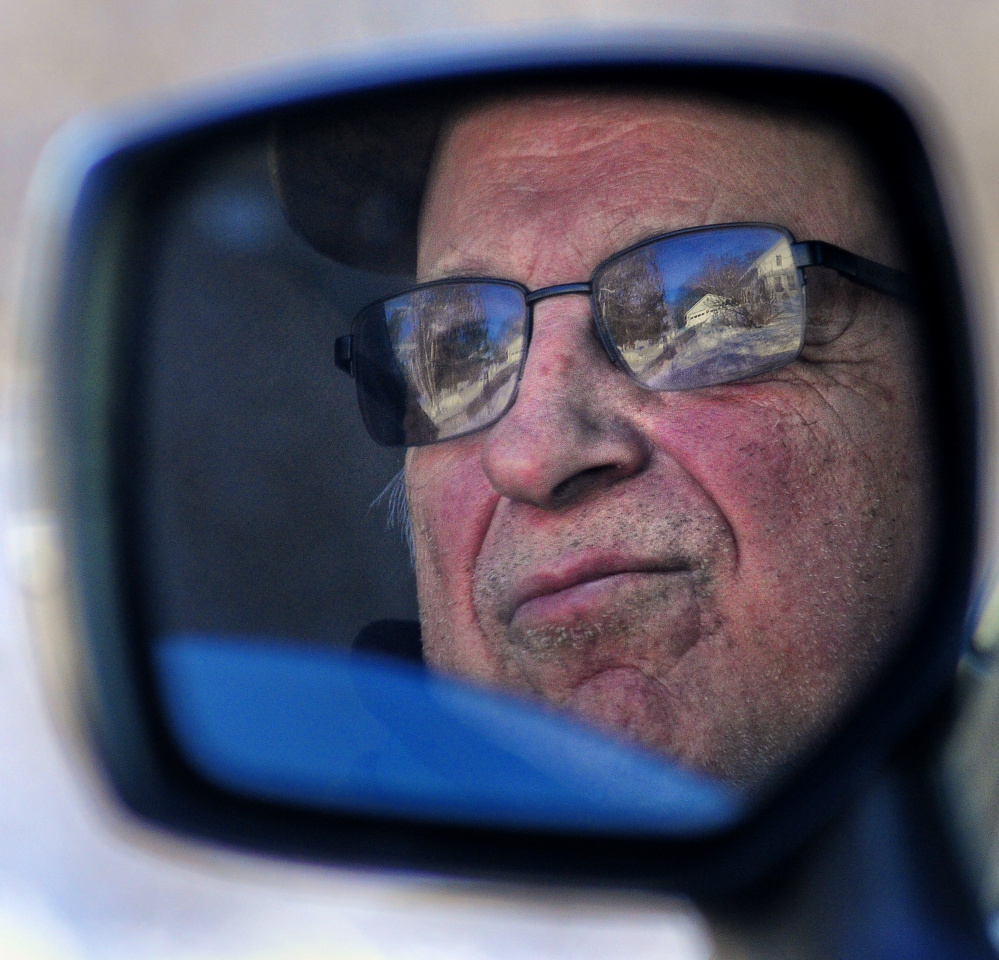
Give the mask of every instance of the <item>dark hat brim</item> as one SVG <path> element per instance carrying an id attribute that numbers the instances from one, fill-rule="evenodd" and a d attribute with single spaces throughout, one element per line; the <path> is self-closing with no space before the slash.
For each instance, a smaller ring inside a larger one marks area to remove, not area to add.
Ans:
<path id="1" fill-rule="evenodd" d="M 363 99 L 331 109 L 309 111 L 274 123 L 271 140 L 271 167 L 274 186 L 290 225 L 320 253 L 352 267 L 384 274 L 414 275 L 420 207 L 436 144 L 445 116 L 453 104 L 439 98 L 381 97 L 375 102 Z"/>

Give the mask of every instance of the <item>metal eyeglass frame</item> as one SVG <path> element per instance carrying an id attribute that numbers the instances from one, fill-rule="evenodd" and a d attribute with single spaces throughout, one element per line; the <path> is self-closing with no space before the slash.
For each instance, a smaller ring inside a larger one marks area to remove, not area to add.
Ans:
<path id="1" fill-rule="evenodd" d="M 788 229 L 776 224 L 748 221 L 696 226 L 651 236 L 612 254 L 595 267 L 588 281 L 553 285 L 533 290 L 515 281 L 494 277 L 451 277 L 416 285 L 372 302 L 357 314 L 352 324 L 352 333 L 340 336 L 334 341 L 334 359 L 336 367 L 355 378 L 353 345 L 356 335 L 356 325 L 367 310 L 381 303 L 431 287 L 454 283 L 490 283 L 515 287 L 523 293 L 526 307 L 524 359 L 530 344 L 533 325 L 533 305 L 543 300 L 564 295 L 593 296 L 593 280 L 607 264 L 633 251 L 664 240 L 690 233 L 735 228 L 758 227 L 779 230 L 788 237 L 795 268 L 799 270 L 815 266 L 831 269 L 841 276 L 864 287 L 906 302 L 914 299 L 914 284 L 908 274 L 863 257 L 831 243 L 816 240 L 796 241 Z M 632 376 L 631 371 L 624 365 L 617 348 L 593 311 L 594 321 L 602 344 L 613 364 Z M 516 397 L 516 390 L 510 404 L 495 419 L 469 433 L 488 428 L 509 411 Z M 518 382 L 523 372 L 518 371 Z M 803 273 L 800 282 L 805 285 Z"/>

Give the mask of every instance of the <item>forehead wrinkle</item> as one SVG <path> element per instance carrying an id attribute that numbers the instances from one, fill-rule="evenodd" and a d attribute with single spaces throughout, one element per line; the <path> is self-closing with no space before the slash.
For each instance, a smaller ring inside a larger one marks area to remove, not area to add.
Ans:
<path id="1" fill-rule="evenodd" d="M 696 126 L 699 132 L 698 146 L 702 149 L 720 136 L 700 123 L 671 125 L 664 132 L 662 118 L 637 119 L 618 124 L 613 135 L 602 128 L 598 142 L 576 143 L 574 139 L 580 125 L 570 121 L 561 126 L 550 119 L 526 144 L 520 137 L 513 136 L 502 140 L 496 135 L 481 138 L 459 126 L 447 141 L 446 160 L 438 172 L 453 179 L 455 168 L 462 170 L 464 179 L 480 186 L 485 182 L 493 191 L 530 196 L 537 193 L 551 193 L 553 188 L 567 190 L 574 179 L 578 178 L 581 186 L 601 186 L 604 180 L 617 178 L 621 185 L 626 185 L 629 176 L 634 180 L 668 166 L 674 176 L 681 172 L 689 172 L 699 181 L 707 178 L 704 152 L 696 156 L 684 143 L 689 138 L 677 127 Z M 627 170 L 620 169 L 620 155 L 627 150 L 632 166 Z M 553 141 L 545 147 L 545 137 Z M 632 135 L 642 131 L 640 138 Z"/>
<path id="2" fill-rule="evenodd" d="M 516 267 L 517 279 L 527 281 L 546 257 L 556 258 L 567 250 L 576 251 L 580 262 L 591 269 L 606 258 L 647 237 L 677 229 L 716 221 L 710 214 L 718 193 L 717 183 L 705 182 L 697 166 L 684 164 L 663 181 L 664 189 L 652 204 L 647 199 L 650 179 L 660 179 L 656 158 L 648 157 L 626 168 L 588 171 L 577 177 L 562 172 L 543 187 L 527 186 L 515 179 L 489 183 L 448 210 L 446 234 L 461 238 L 439 253 L 425 274 L 437 277 L 465 273 L 496 274 L 496 262 L 502 260 L 507 270 Z M 502 211 L 504 231 L 481 229 L 481 210 Z"/>
<path id="3" fill-rule="evenodd" d="M 545 247 L 572 240 L 591 267 L 624 247 L 657 233 L 690 226 L 736 220 L 765 220 L 788 226 L 798 239 L 823 239 L 890 262 L 893 258 L 876 194 L 865 181 L 862 159 L 853 145 L 834 132 L 800 119 L 774 116 L 748 106 L 598 97 L 542 98 L 488 105 L 455 120 L 443 140 L 425 211 L 438 201 L 433 231 L 421 230 L 421 267 L 436 275 L 481 270 L 503 246 L 524 277 L 533 271 L 541 252 L 529 257 L 524 249 L 532 240 L 519 225 L 531 223 L 545 230 Z M 438 249 L 433 264 L 425 264 L 426 242 L 448 243 L 452 249 Z M 493 211 L 503 214 L 501 232 Z M 487 273 L 510 268 L 501 263 Z M 492 230 L 482 226 L 483 212 Z"/>
<path id="4" fill-rule="evenodd" d="M 458 216 L 461 205 L 473 205 L 473 217 L 485 203 L 500 206 L 510 212 L 533 215 L 542 205 L 576 207 L 587 217 L 586 207 L 595 205 L 603 218 L 619 196 L 640 211 L 652 201 L 661 227 L 698 225 L 702 220 L 662 224 L 660 209 L 675 206 L 683 216 L 691 210 L 708 211 L 714 207 L 722 194 L 728 199 L 758 199 L 772 196 L 774 159 L 764 151 L 746 149 L 738 132 L 706 128 L 704 123 L 689 122 L 663 131 L 659 118 L 624 125 L 649 134 L 637 141 L 624 136 L 604 136 L 600 144 L 564 149 L 520 149 L 519 142 L 506 142 L 498 150 L 493 136 L 490 150 L 482 151 L 480 139 L 469 135 L 467 143 L 460 140 L 440 168 L 437 184 L 460 207 L 451 213 Z M 636 237 L 643 234 L 651 223 L 636 227 Z M 627 164 L 622 166 L 621 155 L 627 150 Z M 793 178 L 786 176 L 783 187 L 789 186 Z"/>
<path id="5" fill-rule="evenodd" d="M 528 154 L 537 157 L 582 151 L 619 141 L 622 135 L 649 130 L 657 138 L 660 132 L 651 130 L 667 120 L 678 129 L 689 124 L 700 124 L 706 117 L 715 120 L 718 108 L 690 98 L 586 93 L 569 97 L 556 95 L 527 95 L 505 100 L 498 99 L 467 110 L 452 119 L 447 133 L 462 127 L 472 130 L 478 143 L 490 141 L 510 144 L 518 155 Z M 552 126 L 552 116 L 565 121 L 561 128 Z M 536 135 L 539 130 L 545 135 L 543 140 Z"/>

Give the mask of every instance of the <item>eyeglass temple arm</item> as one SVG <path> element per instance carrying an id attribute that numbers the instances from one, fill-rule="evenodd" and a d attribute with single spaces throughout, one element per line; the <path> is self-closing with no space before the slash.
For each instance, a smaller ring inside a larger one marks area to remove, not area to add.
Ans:
<path id="1" fill-rule="evenodd" d="M 841 275 L 873 290 L 907 301 L 914 300 L 914 291 L 911 277 L 905 273 L 864 258 L 835 245 L 820 241 L 804 241 L 792 244 L 791 248 L 795 266 L 801 268 L 812 266 L 823 266 L 834 270 Z"/>

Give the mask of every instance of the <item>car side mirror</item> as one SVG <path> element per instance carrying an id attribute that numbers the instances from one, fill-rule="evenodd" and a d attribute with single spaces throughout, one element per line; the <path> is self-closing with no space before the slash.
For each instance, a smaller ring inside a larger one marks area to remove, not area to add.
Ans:
<path id="1" fill-rule="evenodd" d="M 258 849 L 337 862 L 508 876 L 639 883 L 713 894 L 758 880 L 831 816 L 954 680 L 976 540 L 976 413 L 968 315 L 934 171 L 909 105 L 874 74 L 770 51 L 674 40 L 658 49 L 598 41 L 333 66 L 148 114 L 78 122 L 52 145 L 34 183 L 32 248 L 22 312 L 22 434 L 29 478 L 34 583 L 50 658 L 62 666 L 60 694 L 113 790 L 139 815 L 174 829 Z M 515 458 L 533 430 L 548 472 Z M 538 412 L 560 390 L 558 412 Z"/>

